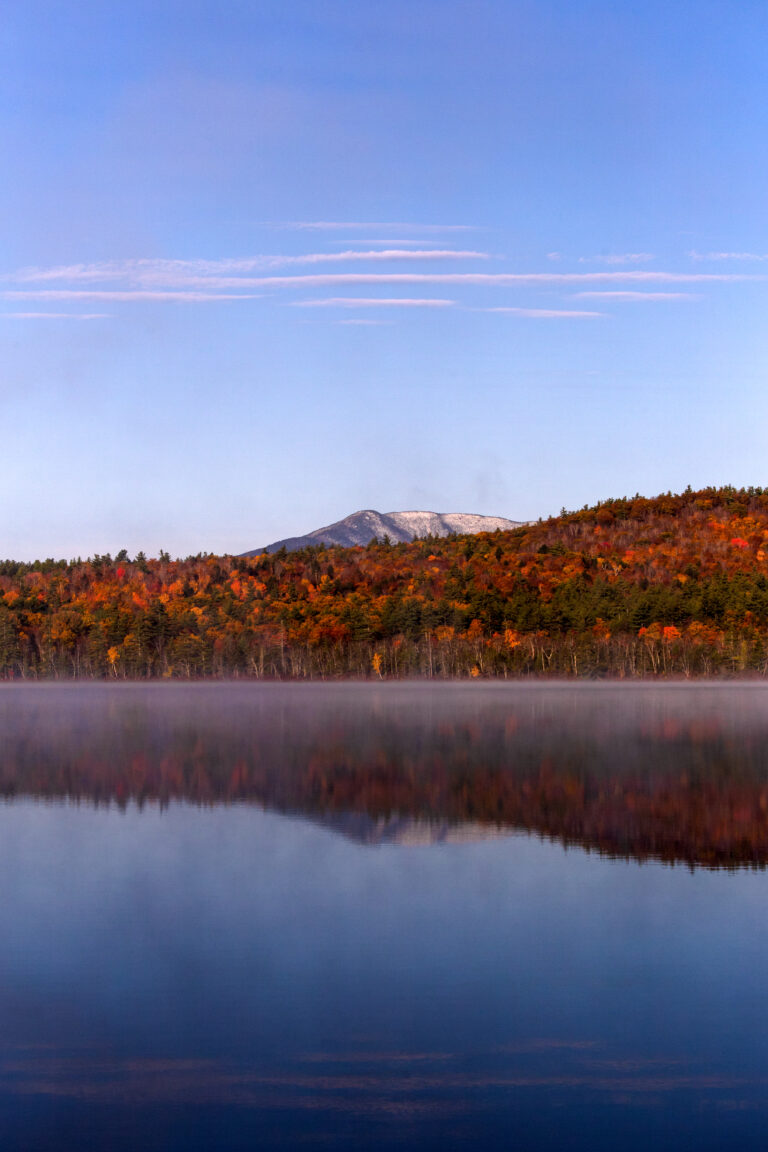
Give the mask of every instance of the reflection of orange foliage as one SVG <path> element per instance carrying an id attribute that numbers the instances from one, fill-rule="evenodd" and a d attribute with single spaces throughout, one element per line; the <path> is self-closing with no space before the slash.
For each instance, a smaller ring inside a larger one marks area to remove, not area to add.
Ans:
<path id="1" fill-rule="evenodd" d="M 382 710 L 379 697 L 376 710 L 307 712 L 301 724 L 286 724 L 281 708 L 272 723 L 268 701 L 253 715 L 236 703 L 227 716 L 195 706 L 175 713 L 173 725 L 151 707 L 137 720 L 130 706 L 125 715 L 111 705 L 109 717 L 95 710 L 86 725 L 76 711 L 58 710 L 48 725 L 30 726 L 25 718 L 4 718 L 4 754 L 0 770 L 0 795 L 89 799 L 95 803 L 185 800 L 201 804 L 248 801 L 329 819 L 353 813 L 377 819 L 392 816 L 526 829 L 614 854 L 709 865 L 768 864 L 766 722 L 730 723 L 727 708 L 706 717 L 662 709 L 638 727 L 623 728 L 604 708 L 594 713 L 591 722 L 569 728 L 568 713 L 555 712 L 543 728 L 539 709 L 505 707 L 469 718 L 452 709 L 436 719 L 396 707 Z"/>

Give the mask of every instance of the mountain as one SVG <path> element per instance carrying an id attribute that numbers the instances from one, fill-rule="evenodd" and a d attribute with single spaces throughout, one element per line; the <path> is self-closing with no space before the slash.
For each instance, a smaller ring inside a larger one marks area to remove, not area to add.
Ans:
<path id="1" fill-rule="evenodd" d="M 497 517 L 463 513 L 438 513 L 426 511 L 413 511 L 382 513 L 372 510 L 363 510 L 354 513 L 341 520 L 302 536 L 283 539 L 262 548 L 243 553 L 245 557 L 277 552 L 283 547 L 290 551 L 321 544 L 346 547 L 366 545 L 374 538 L 381 539 L 387 536 L 392 543 L 407 542 L 428 536 L 443 537 L 453 534 L 473 534 L 498 530 L 506 531 L 519 527 L 523 522 Z"/>

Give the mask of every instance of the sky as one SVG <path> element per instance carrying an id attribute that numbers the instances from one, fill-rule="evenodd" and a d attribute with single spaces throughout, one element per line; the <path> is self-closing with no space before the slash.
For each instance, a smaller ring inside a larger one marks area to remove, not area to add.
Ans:
<path id="1" fill-rule="evenodd" d="M 358 509 L 472 512 L 528 520 L 610 497 L 722 484 L 767 485 L 768 245 L 767 4 L 750 0 L 368 0 L 0 0 L 0 425 L 4 482 L 0 511 L 0 556 L 27 559 L 128 552 L 241 552 L 330 523 Z"/>

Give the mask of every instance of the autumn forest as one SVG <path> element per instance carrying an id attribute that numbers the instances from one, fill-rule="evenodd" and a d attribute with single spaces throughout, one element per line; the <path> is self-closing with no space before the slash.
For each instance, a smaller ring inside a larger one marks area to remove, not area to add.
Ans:
<path id="1" fill-rule="evenodd" d="M 252 677 L 256 678 L 601 676 L 632 677 L 765 675 L 768 670 L 768 489 L 715 489 L 610 500 L 505 532 L 428 539 L 400 545 L 374 539 L 367 547 L 310 549 L 245 557 L 202 554 L 182 559 L 99 555 L 84 561 L 0 562 L 0 678 L 147 678 Z"/>

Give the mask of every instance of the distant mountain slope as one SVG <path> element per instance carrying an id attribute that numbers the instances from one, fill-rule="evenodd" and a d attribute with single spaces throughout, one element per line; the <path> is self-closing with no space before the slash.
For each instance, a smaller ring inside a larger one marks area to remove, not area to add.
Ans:
<path id="1" fill-rule="evenodd" d="M 413 511 L 382 513 L 372 510 L 361 510 L 339 521 L 299 537 L 287 538 L 242 554 L 246 557 L 275 552 L 284 547 L 289 551 L 320 544 L 348 547 L 367 544 L 374 538 L 381 539 L 386 535 L 394 544 L 428 536 L 442 537 L 452 534 L 471 534 L 498 530 L 509 530 L 520 526 L 521 522 L 503 518 L 463 513 L 438 513 L 426 511 Z"/>

